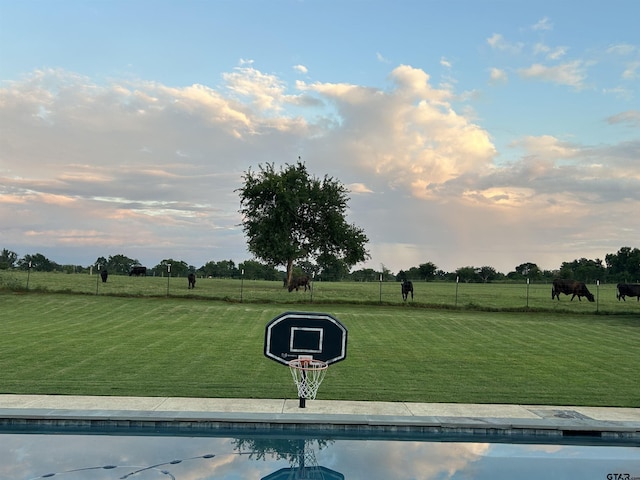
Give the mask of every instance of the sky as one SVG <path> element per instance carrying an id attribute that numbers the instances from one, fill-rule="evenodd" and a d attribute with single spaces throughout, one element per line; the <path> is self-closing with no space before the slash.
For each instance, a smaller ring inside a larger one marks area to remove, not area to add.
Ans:
<path id="1" fill-rule="evenodd" d="M 464 266 L 491 266 L 503 274 L 528 261 L 550 271 L 578 258 L 601 259 L 623 247 L 640 248 L 640 28 L 640 3 L 635 0 L 582 1 L 414 0 L 227 0 L 0 1 L 0 246 L 24 255 L 39 253 L 60 264 L 92 265 L 98 257 L 123 254 L 151 267 L 169 258 L 199 267 L 210 261 L 252 259 L 242 227 L 239 193 L 244 173 L 272 163 L 279 167 L 302 160 L 312 175 L 335 178 L 350 189 L 347 221 L 365 230 L 371 259 L 354 267 L 396 272 L 429 262 L 448 272 Z"/>

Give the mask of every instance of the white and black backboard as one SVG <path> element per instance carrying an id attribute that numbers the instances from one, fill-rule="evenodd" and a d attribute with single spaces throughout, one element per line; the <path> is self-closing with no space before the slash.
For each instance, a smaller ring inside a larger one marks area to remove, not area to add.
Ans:
<path id="1" fill-rule="evenodd" d="M 337 318 L 325 313 L 297 312 L 286 312 L 273 319 L 266 327 L 264 349 L 265 356 L 285 365 L 290 361 L 302 357 L 312 357 L 330 364 L 346 359 L 347 329 Z"/>

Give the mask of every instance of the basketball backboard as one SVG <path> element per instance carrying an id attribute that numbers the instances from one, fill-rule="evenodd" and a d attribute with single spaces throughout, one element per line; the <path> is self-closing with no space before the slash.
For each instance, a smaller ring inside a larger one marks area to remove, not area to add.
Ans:
<path id="1" fill-rule="evenodd" d="M 261 479 L 262 480 L 290 480 L 294 479 L 313 480 L 344 480 L 345 478 L 343 474 L 321 466 L 319 467 L 307 467 L 297 468 L 293 467 L 289 468 L 283 468 Z"/>
<path id="2" fill-rule="evenodd" d="M 291 360 L 310 356 L 314 359 L 323 361 L 330 364 L 346 359 L 347 329 L 337 318 L 325 313 L 297 312 L 286 312 L 276 317 L 267 324 L 265 334 L 264 353 L 266 357 L 283 364 L 288 365 Z"/>

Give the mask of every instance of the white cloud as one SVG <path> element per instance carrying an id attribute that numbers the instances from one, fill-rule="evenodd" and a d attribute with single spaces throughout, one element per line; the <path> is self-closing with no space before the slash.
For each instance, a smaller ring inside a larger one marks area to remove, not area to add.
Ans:
<path id="1" fill-rule="evenodd" d="M 376 52 L 376 57 L 379 62 L 387 64 L 391 62 L 379 52 Z"/>
<path id="2" fill-rule="evenodd" d="M 629 44 L 617 44 L 611 46 L 607 49 L 607 53 L 616 55 L 625 56 L 632 55 L 639 51 L 639 47 Z"/>
<path id="3" fill-rule="evenodd" d="M 547 30 L 551 30 L 553 29 L 553 25 L 549 19 L 548 17 L 544 17 L 535 24 L 532 26 L 532 30 L 536 31 Z"/>
<path id="4" fill-rule="evenodd" d="M 350 192 L 358 194 L 369 193 L 373 193 L 373 191 L 363 183 L 353 183 L 347 186 Z"/>
<path id="5" fill-rule="evenodd" d="M 440 63 L 443 67 L 447 68 L 451 68 L 452 67 L 452 63 L 444 57 L 441 57 Z"/>
<path id="6" fill-rule="evenodd" d="M 584 81 L 586 77 L 584 70 L 584 66 L 583 62 L 578 60 L 558 65 L 549 66 L 538 63 L 534 64 L 527 68 L 518 69 L 518 72 L 523 78 L 536 79 L 553 83 L 570 86 L 579 89 L 584 87 Z"/>
<path id="7" fill-rule="evenodd" d="M 490 82 L 491 84 L 495 84 L 504 83 L 508 81 L 508 76 L 507 72 L 502 69 L 496 68 L 491 68 L 490 71 Z"/>
<path id="8" fill-rule="evenodd" d="M 548 53 L 547 58 L 551 60 L 558 60 L 566 55 L 568 49 L 565 47 L 561 46 L 553 49 Z"/>
<path id="9" fill-rule="evenodd" d="M 579 151 L 576 146 L 563 142 L 552 136 L 548 135 L 545 135 L 536 137 L 532 136 L 525 137 L 513 143 L 511 146 L 525 148 L 527 157 L 533 156 L 541 158 L 554 159 L 553 160 L 570 158 L 574 157 Z"/>
<path id="10" fill-rule="evenodd" d="M 495 162 L 497 154 L 491 134 L 471 117 L 452 88 L 435 87 L 426 71 L 402 64 L 390 72 L 386 89 L 346 83 L 298 82 L 290 86 L 280 78 L 251 67 L 239 67 L 223 76 L 225 83 L 219 90 L 203 85 L 172 87 L 155 82 L 131 81 L 100 85 L 85 77 L 61 71 L 38 71 L 21 81 L 0 87 L 0 129 L 8 134 L 0 136 L 0 220 L 11 227 L 3 230 L 3 246 L 24 254 L 39 251 L 59 262 L 89 264 L 99 256 L 122 253 L 154 266 L 161 258 L 180 258 L 198 267 L 211 259 L 249 259 L 240 223 L 237 189 L 241 184 L 243 172 L 266 162 L 282 164 L 301 156 L 313 173 L 333 175 L 347 184 L 352 194 L 350 220 L 363 227 L 372 241 L 373 267 L 383 263 L 394 271 L 432 261 L 445 270 L 473 264 L 493 265 L 503 272 L 532 257 L 540 266 L 557 267 L 557 256 L 566 261 L 566 243 L 582 241 L 567 234 L 568 229 L 593 237 L 613 238 L 610 253 L 621 246 L 615 233 L 628 224 L 628 209 L 616 206 L 640 201 L 640 170 L 637 141 L 593 147 L 570 143 L 551 135 L 525 136 L 511 144 L 510 161 Z M 630 110 L 608 118 L 610 124 L 637 126 L 638 111 Z M 490 76 L 497 81 L 507 76 L 503 70 L 493 69 Z M 46 122 L 38 113 L 46 110 Z"/>
<path id="11" fill-rule="evenodd" d="M 626 80 L 634 80 L 640 78 L 640 61 L 634 61 L 628 63 L 624 71 L 623 70 L 622 78 Z"/>
<path id="12" fill-rule="evenodd" d="M 533 48 L 534 54 L 538 55 L 540 54 L 545 55 L 546 58 L 550 60 L 558 60 L 567 54 L 567 47 L 558 47 L 552 48 L 542 43 L 536 43 Z"/>
<path id="13" fill-rule="evenodd" d="M 299 73 L 306 74 L 308 73 L 308 68 L 303 65 L 298 64 L 293 67 L 294 70 Z"/>
<path id="14" fill-rule="evenodd" d="M 628 88 L 620 86 L 609 88 L 605 88 L 601 91 L 607 95 L 611 94 L 618 98 L 629 100 L 633 99 L 634 95 L 633 91 Z"/>
<path id="15" fill-rule="evenodd" d="M 495 50 L 501 51 L 512 54 L 517 54 L 521 52 L 523 47 L 523 43 L 511 43 L 506 41 L 504 37 L 500 34 L 495 33 L 487 39 L 487 43 Z"/>
<path id="16" fill-rule="evenodd" d="M 252 99 L 253 104 L 262 110 L 278 110 L 282 107 L 282 103 L 284 92 L 284 83 L 274 75 L 265 74 L 251 67 L 237 67 L 233 73 L 225 73 L 222 78 L 226 81 L 228 89 L 241 96 Z"/>

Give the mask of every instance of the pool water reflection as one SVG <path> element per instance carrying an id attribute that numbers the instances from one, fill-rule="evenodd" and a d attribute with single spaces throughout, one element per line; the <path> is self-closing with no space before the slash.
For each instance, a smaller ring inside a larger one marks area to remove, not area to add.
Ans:
<path id="1" fill-rule="evenodd" d="M 521 479 L 534 480 L 550 478 L 559 479 L 606 480 L 620 473 L 628 475 L 626 479 L 640 479 L 640 449 L 632 446 L 552 445 L 421 441 L 374 439 L 285 437 L 268 435 L 224 437 L 206 436 L 101 435 L 70 434 L 55 435 L 32 433 L 0 433 L 0 479 L 59 478 L 63 480 L 163 479 L 196 480 L 278 480 L 299 478 L 332 480 L 341 479 L 351 480 L 402 479 L 413 480 L 460 479 L 506 480 Z"/>

